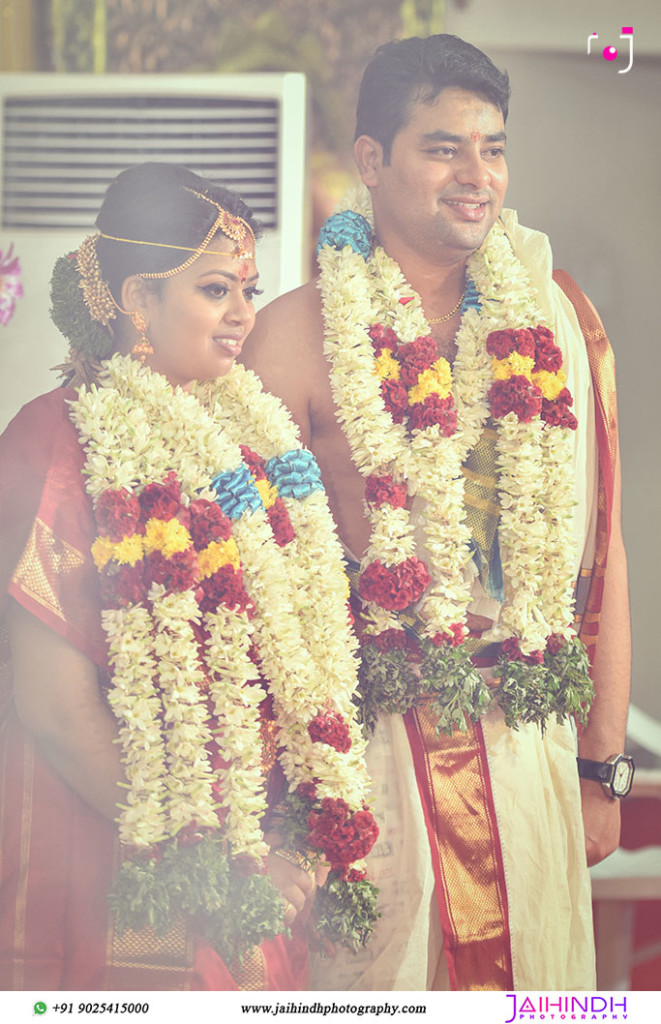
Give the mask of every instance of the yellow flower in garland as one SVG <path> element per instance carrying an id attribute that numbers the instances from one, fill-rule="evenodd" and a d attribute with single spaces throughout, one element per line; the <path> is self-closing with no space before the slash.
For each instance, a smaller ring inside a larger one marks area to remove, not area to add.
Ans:
<path id="1" fill-rule="evenodd" d="M 540 389 L 544 398 L 550 401 L 554 401 L 566 386 L 566 374 L 562 369 L 556 373 L 547 371 L 543 371 L 533 374 L 532 380 Z"/>
<path id="2" fill-rule="evenodd" d="M 238 549 L 235 540 L 231 537 L 224 541 L 213 541 L 203 550 L 198 555 L 198 561 L 200 572 L 200 577 L 204 579 L 209 577 L 224 565 L 230 564 L 235 570 L 239 570 L 240 562 Z"/>
<path id="3" fill-rule="evenodd" d="M 400 368 L 397 361 L 388 349 L 384 349 L 380 355 L 374 360 L 375 371 L 380 378 L 386 380 L 399 380 L 400 376 Z"/>
<path id="4" fill-rule="evenodd" d="M 167 559 L 177 553 L 187 550 L 191 543 L 191 538 L 187 529 L 176 519 L 165 521 L 153 518 L 148 520 L 145 528 L 144 545 L 147 554 L 157 551 L 161 552 Z"/>
<path id="5" fill-rule="evenodd" d="M 94 542 L 92 546 L 91 551 L 97 569 L 101 571 L 114 556 L 116 544 L 109 537 L 99 536 Z"/>
<path id="6" fill-rule="evenodd" d="M 260 495 L 265 509 L 271 508 L 275 503 L 278 497 L 278 493 L 276 488 L 272 486 L 270 482 L 266 479 L 255 480 L 255 485 Z"/>
<path id="7" fill-rule="evenodd" d="M 506 359 L 500 359 L 494 358 L 492 361 L 494 380 L 506 380 L 513 376 L 523 376 L 532 381 L 532 371 L 534 364 L 534 358 L 522 355 L 514 350 Z"/>
<path id="8" fill-rule="evenodd" d="M 427 369 L 422 372 L 419 376 L 417 384 L 409 389 L 409 404 L 423 403 L 430 394 L 438 394 L 443 400 L 451 394 L 452 382 L 451 367 L 446 359 L 439 358 Z"/>
<path id="9" fill-rule="evenodd" d="M 144 549 L 142 537 L 138 534 L 127 537 L 116 543 L 113 557 L 121 564 L 135 565 L 143 557 Z"/>
<path id="10" fill-rule="evenodd" d="M 116 543 L 106 536 L 99 536 L 92 545 L 92 554 L 95 563 L 100 572 L 111 559 L 121 564 L 135 565 L 143 556 L 144 550 L 142 537 L 136 534 L 132 536 L 126 537 Z"/>

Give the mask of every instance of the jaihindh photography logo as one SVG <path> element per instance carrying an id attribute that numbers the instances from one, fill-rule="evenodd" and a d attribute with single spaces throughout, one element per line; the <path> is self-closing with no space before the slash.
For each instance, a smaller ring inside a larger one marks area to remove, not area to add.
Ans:
<path id="1" fill-rule="evenodd" d="M 551 995 L 509 994 L 505 995 L 508 1002 L 507 1015 L 504 1019 L 504 1024 L 513 1024 L 520 1021 L 623 1021 L 628 1019 L 627 997 L 582 994 L 576 995 Z"/>

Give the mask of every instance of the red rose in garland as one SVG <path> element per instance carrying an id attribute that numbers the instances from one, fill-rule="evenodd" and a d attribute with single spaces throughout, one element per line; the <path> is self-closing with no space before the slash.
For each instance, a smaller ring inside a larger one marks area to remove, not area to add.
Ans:
<path id="1" fill-rule="evenodd" d="M 578 422 L 574 414 L 570 411 L 570 407 L 573 403 L 573 398 L 568 389 L 564 388 L 553 402 L 543 398 L 541 417 L 551 426 L 559 426 L 568 428 L 573 430 L 577 429 Z"/>
<path id="2" fill-rule="evenodd" d="M 398 338 L 395 332 L 391 328 L 381 324 L 377 324 L 372 326 L 368 332 L 376 355 L 380 355 L 384 349 L 390 350 L 393 354 L 397 352 L 398 342 Z"/>
<path id="3" fill-rule="evenodd" d="M 505 329 L 491 332 L 487 337 L 486 342 L 486 348 L 488 353 L 498 359 L 505 359 L 515 350 L 514 333 L 514 329 Z"/>
<path id="4" fill-rule="evenodd" d="M 149 583 L 162 584 L 168 591 L 179 592 L 191 588 L 194 584 L 198 567 L 197 560 L 193 548 L 189 548 L 184 551 L 176 552 L 171 557 L 166 557 L 159 551 L 153 551 L 145 558 L 145 574 Z"/>
<path id="5" fill-rule="evenodd" d="M 552 373 L 556 373 L 562 368 L 562 354 L 560 349 L 554 342 L 554 337 L 552 332 L 546 328 L 539 327 L 532 330 L 535 340 L 535 357 L 534 372 L 539 372 L 544 371 Z"/>
<path id="6" fill-rule="evenodd" d="M 436 393 L 432 393 L 425 398 L 424 402 L 414 404 L 410 410 L 409 419 L 409 425 L 411 429 L 423 429 L 430 426 L 438 425 L 443 436 L 450 437 L 457 429 L 457 414 L 452 396 L 443 399 Z"/>
<path id="7" fill-rule="evenodd" d="M 264 466 L 264 461 L 260 456 L 244 444 L 239 446 L 244 462 L 248 467 L 252 476 L 257 480 L 268 478 Z"/>
<path id="8" fill-rule="evenodd" d="M 406 483 L 395 484 L 391 474 L 381 476 L 367 476 L 366 483 L 365 498 L 368 503 L 378 507 L 385 503 L 395 507 L 405 507 L 408 493 Z"/>
<path id="9" fill-rule="evenodd" d="M 95 509 L 95 516 L 100 534 L 115 542 L 121 541 L 124 537 L 133 535 L 137 530 L 141 512 L 139 500 L 125 488 L 117 490 L 106 490 L 98 499 Z"/>
<path id="10" fill-rule="evenodd" d="M 287 509 L 282 499 L 278 498 L 274 503 L 267 511 L 267 516 L 277 544 L 282 547 L 294 540 L 295 534 Z"/>
<path id="11" fill-rule="evenodd" d="M 296 788 L 296 794 L 302 798 L 312 801 L 316 800 L 316 784 L 313 782 L 303 782 Z"/>
<path id="12" fill-rule="evenodd" d="M 352 745 L 348 724 L 338 712 L 328 711 L 317 714 L 308 725 L 308 732 L 313 742 L 322 742 L 327 744 L 342 753 L 348 752 Z"/>
<path id="13" fill-rule="evenodd" d="M 551 634 L 547 641 L 547 650 L 550 655 L 553 656 L 559 653 L 565 645 L 566 642 L 563 636 L 559 634 Z"/>
<path id="14" fill-rule="evenodd" d="M 406 389 L 399 381 L 387 379 L 381 381 L 381 393 L 386 407 L 393 418 L 394 422 L 399 423 L 403 422 L 405 416 L 408 411 L 408 394 Z"/>
<path id="15" fill-rule="evenodd" d="M 542 409 L 542 391 L 525 377 L 520 375 L 515 375 L 506 380 L 498 380 L 493 383 L 489 392 L 489 399 L 492 415 L 497 419 L 502 418 L 513 411 L 522 422 L 530 422 L 534 416 L 539 415 Z"/>
<path id="16" fill-rule="evenodd" d="M 140 603 L 146 598 L 148 586 L 145 580 L 142 560 L 135 565 L 119 565 L 113 572 L 103 572 L 99 580 L 101 599 L 104 608 L 120 608 Z"/>
<path id="17" fill-rule="evenodd" d="M 401 610 L 409 606 L 421 597 L 430 581 L 430 575 L 424 562 L 414 556 L 390 567 L 385 566 L 378 559 L 369 564 L 361 576 L 359 587 L 361 596 L 367 601 L 372 601 L 388 610 Z"/>
<path id="18" fill-rule="evenodd" d="M 521 651 L 519 640 L 515 638 L 508 638 L 501 644 L 501 652 L 509 661 L 522 661 L 524 664 L 535 665 L 543 663 L 543 652 L 539 650 L 535 650 L 526 655 Z"/>
<path id="19" fill-rule="evenodd" d="M 181 496 L 179 483 L 174 472 L 169 472 L 162 484 L 150 483 L 144 488 L 139 498 L 143 521 L 153 518 L 168 521 L 176 516 L 180 506 Z"/>
<path id="20" fill-rule="evenodd" d="M 365 857 L 372 848 L 379 834 L 378 827 L 371 812 L 366 808 L 352 813 L 347 803 L 343 799 L 323 798 L 320 812 L 312 811 L 308 817 L 308 826 L 310 830 L 307 839 L 310 846 L 321 849 L 330 863 L 332 869 L 345 879 L 350 864 Z"/>
<path id="21" fill-rule="evenodd" d="M 189 530 L 196 550 L 200 551 L 205 549 L 212 541 L 225 541 L 231 536 L 232 528 L 230 519 L 224 514 L 216 503 L 202 499 L 198 499 L 190 503 L 189 510 Z"/>
<path id="22" fill-rule="evenodd" d="M 438 357 L 437 344 L 433 337 L 417 337 L 413 342 L 407 345 L 400 345 L 397 353 L 401 369 L 401 380 L 408 388 L 417 384 L 419 375 L 431 366 Z"/>
<path id="23" fill-rule="evenodd" d="M 200 588 L 202 592 L 200 607 L 203 612 L 213 611 L 222 603 L 230 608 L 250 612 L 253 607 L 252 603 L 243 586 L 242 577 L 231 565 L 224 565 L 209 577 L 202 581 Z"/>
<path id="24" fill-rule="evenodd" d="M 373 645 L 382 653 L 392 650 L 404 650 L 414 656 L 418 656 L 420 652 L 419 644 L 415 637 L 411 636 L 403 629 L 389 628 L 377 634 L 371 634 L 363 633 L 360 641 L 362 645 Z"/>
<path id="25" fill-rule="evenodd" d="M 457 647 L 462 645 L 465 639 L 465 629 L 462 623 L 455 623 L 450 628 L 450 632 L 438 633 L 431 637 L 431 641 L 435 646 L 442 647 L 444 646 Z"/>
<path id="26" fill-rule="evenodd" d="M 526 328 L 515 329 L 511 328 L 492 332 L 487 336 L 486 345 L 488 353 L 498 359 L 505 360 L 513 351 L 524 357 L 535 357 L 535 339 L 532 331 Z"/>

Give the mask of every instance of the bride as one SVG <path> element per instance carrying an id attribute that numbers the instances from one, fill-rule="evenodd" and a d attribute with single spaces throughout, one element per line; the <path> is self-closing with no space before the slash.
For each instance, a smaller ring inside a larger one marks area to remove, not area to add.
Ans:
<path id="1" fill-rule="evenodd" d="M 7 670 L 0 683 L 0 989 L 295 989 L 306 986 L 304 927 L 316 896 L 315 916 L 321 936 L 366 942 L 376 899 L 363 862 L 378 833 L 368 806 L 363 740 L 352 710 L 356 668 L 342 561 L 317 467 L 281 404 L 235 361 L 254 323 L 256 222 L 238 196 L 182 168 L 148 163 L 126 171 L 110 186 L 97 220 L 98 231 L 55 265 L 51 317 L 70 343 L 63 386 L 23 407 L 0 440 L 0 520 Z"/>

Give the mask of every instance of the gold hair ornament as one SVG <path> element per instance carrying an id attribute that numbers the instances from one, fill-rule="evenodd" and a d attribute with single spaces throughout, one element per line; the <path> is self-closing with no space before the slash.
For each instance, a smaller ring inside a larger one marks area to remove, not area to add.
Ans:
<path id="1" fill-rule="evenodd" d="M 239 259 L 254 259 L 255 237 L 250 225 L 238 215 L 232 215 L 219 204 L 209 197 L 192 189 L 184 189 L 218 209 L 218 216 L 199 247 L 194 249 L 188 246 L 132 239 L 109 235 L 103 232 L 99 233 L 101 237 L 118 242 L 137 245 L 148 245 L 188 252 L 193 254 L 178 266 L 163 272 L 143 272 L 139 275 L 146 279 L 165 279 L 184 271 L 202 254 L 232 256 Z M 231 241 L 234 242 L 234 250 L 232 254 L 206 249 L 219 230 Z"/>
<path id="2" fill-rule="evenodd" d="M 89 235 L 83 240 L 76 253 L 76 263 L 80 278 L 80 287 L 82 291 L 84 301 L 92 318 L 107 327 L 116 315 L 115 309 L 117 305 L 105 280 L 102 276 L 96 249 L 96 242 L 99 235 Z"/>

